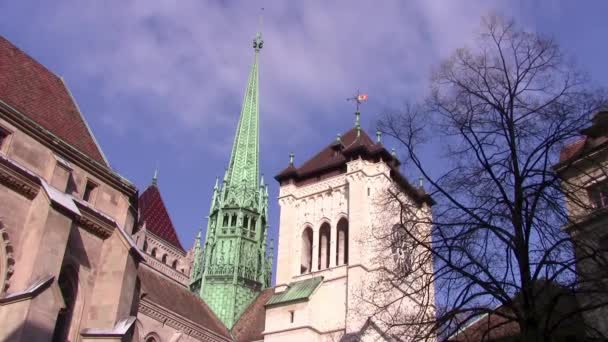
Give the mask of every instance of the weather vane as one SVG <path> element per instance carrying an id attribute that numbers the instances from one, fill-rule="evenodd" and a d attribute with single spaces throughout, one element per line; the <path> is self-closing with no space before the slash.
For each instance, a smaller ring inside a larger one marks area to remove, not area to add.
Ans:
<path id="1" fill-rule="evenodd" d="M 359 112 L 359 108 L 360 104 L 368 100 L 368 95 L 364 93 L 360 93 L 358 89 L 357 92 L 357 93 L 354 97 L 345 99 L 348 101 L 355 101 L 356 105 L 356 112 Z"/>
<path id="2" fill-rule="evenodd" d="M 357 94 L 354 97 L 345 99 L 348 101 L 355 101 L 356 105 L 356 110 L 355 114 L 356 118 L 355 125 L 359 132 L 360 124 L 360 113 L 359 108 L 360 104 L 368 100 L 368 95 L 357 90 Z"/>

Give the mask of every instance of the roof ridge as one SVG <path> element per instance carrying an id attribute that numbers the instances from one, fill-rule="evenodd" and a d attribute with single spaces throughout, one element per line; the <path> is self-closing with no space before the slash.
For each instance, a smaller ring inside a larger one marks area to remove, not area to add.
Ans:
<path id="1" fill-rule="evenodd" d="M 99 152 L 107 167 L 111 168 L 109 161 L 105 155 L 95 136 L 81 110 L 78 103 L 72 93 L 66 82 L 62 76 L 58 76 L 62 84 L 66 90 L 72 101 L 76 109 L 76 110 L 84 124 L 90 135 Z"/>

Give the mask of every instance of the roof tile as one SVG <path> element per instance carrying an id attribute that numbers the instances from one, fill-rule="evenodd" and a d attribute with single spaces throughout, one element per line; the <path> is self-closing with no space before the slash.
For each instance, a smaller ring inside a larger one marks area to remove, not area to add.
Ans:
<path id="1" fill-rule="evenodd" d="M 150 185 L 141 195 L 138 202 L 140 214 L 140 222 L 145 223 L 146 225 L 146 229 L 175 247 L 185 252 L 179 240 L 171 219 L 162 199 L 158 186 L 154 185 Z"/>
<path id="2" fill-rule="evenodd" d="M 103 165 L 108 166 L 102 153 L 64 83 L 60 78 L 35 60 L 16 47 L 4 37 L 0 36 L 0 100 L 6 103 L 28 117 L 72 146 Z"/>

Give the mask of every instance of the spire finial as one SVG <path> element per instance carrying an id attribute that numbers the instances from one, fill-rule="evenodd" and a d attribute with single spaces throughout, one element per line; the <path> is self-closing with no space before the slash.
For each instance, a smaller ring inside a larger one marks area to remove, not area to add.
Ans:
<path id="1" fill-rule="evenodd" d="M 357 89 L 357 93 L 354 97 L 350 98 L 347 98 L 347 101 L 353 101 L 356 103 L 355 120 L 355 126 L 358 130 L 359 131 L 360 129 L 360 113 L 359 108 L 360 104 L 368 100 L 368 95 L 363 93 L 363 94 L 358 90 Z M 358 133 L 359 136 L 359 132 Z"/>
<path id="2" fill-rule="evenodd" d="M 289 155 L 289 164 L 293 166 L 294 164 L 295 155 L 292 151 Z"/>
<path id="3" fill-rule="evenodd" d="M 258 52 L 262 49 L 263 45 L 262 34 L 261 34 L 263 19 L 263 14 L 264 8 L 262 7 L 260 11 L 258 22 L 258 32 L 256 33 L 256 37 L 254 38 L 253 45 L 255 51 Z"/>
<path id="4" fill-rule="evenodd" d="M 391 155 L 396 158 L 396 151 L 394 147 L 391 149 Z"/>
<path id="5" fill-rule="evenodd" d="M 339 132 L 336 137 L 336 141 L 339 143 L 341 143 L 341 135 Z"/>
<path id="6" fill-rule="evenodd" d="M 378 129 L 377 127 L 376 134 L 377 143 L 381 143 L 381 139 L 382 133 L 379 128 Z"/>
<path id="7" fill-rule="evenodd" d="M 152 180 L 152 184 L 153 186 L 157 186 L 158 178 L 158 162 L 157 165 L 155 168 L 154 174 Z"/>

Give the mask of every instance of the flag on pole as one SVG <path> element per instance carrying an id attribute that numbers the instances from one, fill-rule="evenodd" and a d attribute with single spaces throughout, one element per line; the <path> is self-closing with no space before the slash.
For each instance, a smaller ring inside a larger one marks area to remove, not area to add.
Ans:
<path id="1" fill-rule="evenodd" d="M 367 100 L 368 99 L 368 95 L 366 94 L 359 94 L 357 97 L 357 101 L 359 102 L 363 102 Z"/>

